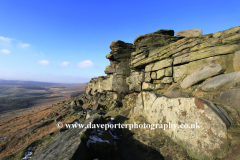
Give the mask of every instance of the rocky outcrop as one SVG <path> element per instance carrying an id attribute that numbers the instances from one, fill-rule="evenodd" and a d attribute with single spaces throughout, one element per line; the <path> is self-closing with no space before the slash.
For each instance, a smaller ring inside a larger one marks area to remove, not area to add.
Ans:
<path id="1" fill-rule="evenodd" d="M 136 115 L 140 114 L 144 116 L 150 124 L 158 124 L 160 125 L 156 128 L 163 129 L 164 124 L 169 126 L 165 131 L 173 140 L 185 146 L 191 153 L 199 158 L 206 159 L 223 157 L 224 154 L 226 154 L 228 145 L 227 142 L 227 129 L 230 125 L 230 117 L 220 109 L 211 102 L 207 100 L 203 99 L 195 98 L 167 98 L 163 96 L 159 97 L 156 94 L 148 92 L 141 92 L 138 96 L 135 107 L 132 108 L 131 113 L 132 115 Z M 188 125 L 184 130 L 181 126 L 185 126 Z M 174 128 L 173 124 L 179 124 Z M 169 124 L 172 124 L 171 129 Z"/>
<path id="2" fill-rule="evenodd" d="M 227 130 L 232 123 L 232 119 L 229 117 L 228 112 L 220 106 L 229 106 L 236 109 L 238 108 L 238 92 L 240 80 L 240 69 L 239 65 L 240 49 L 240 26 L 226 30 L 206 35 L 202 35 L 202 30 L 198 29 L 187 30 L 179 32 L 176 37 L 173 30 L 159 30 L 155 32 L 139 36 L 134 40 L 134 44 L 126 43 L 122 41 L 113 41 L 110 46 L 111 52 L 105 57 L 110 60 L 110 65 L 106 67 L 105 72 L 108 75 L 92 79 L 87 85 L 86 90 L 87 94 L 95 95 L 99 93 L 110 92 L 114 95 L 121 95 L 120 98 L 115 98 L 114 103 L 111 104 L 108 109 L 113 110 L 118 110 L 122 106 L 130 106 L 126 99 L 122 100 L 123 95 L 133 94 L 135 95 L 139 94 L 135 104 L 131 102 L 131 115 L 142 115 L 151 123 L 157 124 L 161 123 L 190 124 L 194 124 L 198 123 L 201 127 L 197 129 L 183 130 L 177 128 L 173 130 L 168 129 L 166 132 L 169 137 L 186 148 L 192 156 L 198 159 L 222 158 L 227 152 L 228 141 Z M 153 93 L 141 91 L 152 91 Z M 159 92 L 162 96 L 155 94 Z M 195 97 L 206 97 L 204 99 Z M 211 98 L 212 102 L 207 100 Z"/>
<path id="3" fill-rule="evenodd" d="M 135 50 L 135 46 L 132 44 L 123 42 L 124 41 L 117 41 L 113 41 L 110 46 L 111 52 L 105 57 L 110 60 L 110 65 L 106 67 L 105 72 L 108 76 L 101 76 L 97 78 L 92 78 L 90 82 L 87 84 L 86 89 L 86 93 L 94 95 L 98 92 L 110 91 L 117 92 L 127 93 L 129 91 L 129 87 L 126 81 L 126 79 L 130 74 L 130 61 L 131 53 Z"/>
<path id="4" fill-rule="evenodd" d="M 214 33 L 213 34 L 203 35 L 201 29 L 186 30 L 176 34 L 184 37 L 176 37 L 173 30 L 159 30 L 155 32 L 139 36 L 134 40 L 134 44 L 126 43 L 122 41 L 113 41 L 110 46 L 111 52 L 105 57 L 110 60 L 110 65 L 106 67 L 105 72 L 108 76 L 93 78 L 87 85 L 86 92 L 90 94 L 94 94 L 97 92 L 109 91 L 126 93 L 133 92 L 139 92 L 145 90 L 159 90 L 167 84 L 171 84 L 177 82 L 181 82 L 184 78 L 190 74 L 195 74 L 199 77 L 190 83 L 186 78 L 181 87 L 185 88 L 190 87 L 186 84 L 189 82 L 190 86 L 203 80 L 217 74 L 223 73 L 223 69 L 217 73 L 212 73 L 212 75 L 204 76 L 204 73 L 192 73 L 193 71 L 207 63 L 215 63 L 220 65 L 225 69 L 224 73 L 230 73 L 238 70 L 239 66 L 238 62 L 240 46 L 240 27 L 235 27 L 227 30 Z"/>

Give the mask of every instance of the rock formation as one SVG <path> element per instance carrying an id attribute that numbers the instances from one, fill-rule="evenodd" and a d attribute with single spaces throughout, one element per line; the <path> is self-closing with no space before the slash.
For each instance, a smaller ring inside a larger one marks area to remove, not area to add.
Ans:
<path id="1" fill-rule="evenodd" d="M 200 86 L 200 92 L 208 92 L 217 91 L 220 89 L 227 91 L 221 94 L 221 99 L 232 99 L 224 104 L 236 105 L 237 101 L 236 95 L 231 98 L 232 93 L 239 95 L 238 90 L 226 90 L 239 87 L 240 80 L 239 76 L 240 30 L 239 26 L 226 30 L 206 35 L 202 35 L 202 29 L 194 29 L 178 32 L 176 37 L 173 30 L 159 30 L 155 32 L 139 36 L 134 40 L 134 44 L 126 43 L 122 41 L 113 41 L 110 47 L 112 51 L 106 57 L 112 63 L 104 69 L 107 76 L 93 79 L 89 82 L 86 88 L 86 93 L 93 94 L 99 92 L 108 91 L 127 94 L 132 93 L 139 93 L 136 103 L 133 107 L 131 113 L 135 115 L 139 114 L 144 116 L 151 123 L 161 123 L 165 122 L 184 123 L 197 121 L 204 127 L 198 130 L 188 132 L 178 129 L 174 131 L 168 129 L 167 133 L 173 140 L 185 146 L 191 153 L 203 158 L 210 158 L 223 157 L 227 152 L 227 129 L 231 124 L 232 120 L 224 109 L 208 100 L 199 98 L 179 98 L 182 97 L 189 97 L 188 93 L 181 92 L 181 89 L 188 89 L 189 93 L 193 93 L 191 86 Z M 157 97 L 155 94 L 142 91 L 150 91 L 157 92 L 166 91 L 165 95 L 176 98 L 170 100 L 166 97 Z M 180 87 L 175 91 L 167 87 L 176 85 Z"/>
<path id="2" fill-rule="evenodd" d="M 221 159 L 232 155 L 228 155 L 235 150 L 234 146 L 238 146 L 239 142 L 233 140 L 233 137 L 240 138 L 236 133 L 240 131 L 235 128 L 240 125 L 239 114 L 239 99 L 240 69 L 239 65 L 240 49 L 240 26 L 226 30 L 206 35 L 202 35 L 202 30 L 198 29 L 187 30 L 179 32 L 174 36 L 174 30 L 159 30 L 155 32 L 139 36 L 134 40 L 134 44 L 124 42 L 119 40 L 112 42 L 110 46 L 111 52 L 105 57 L 110 60 L 110 65 L 105 68 L 106 76 L 101 76 L 96 78 L 92 78 L 86 87 L 86 94 L 71 102 L 72 109 L 81 110 L 91 107 L 93 111 L 87 111 L 87 121 L 94 121 L 94 113 L 100 113 L 100 111 L 107 110 L 105 117 L 115 117 L 120 116 L 119 123 L 123 123 L 127 119 L 137 120 L 135 117 L 143 116 L 148 123 L 162 125 L 166 124 L 189 125 L 194 124 L 195 128 L 189 128 L 185 129 L 179 128 L 165 130 L 164 133 L 180 148 L 187 151 L 184 159 Z M 72 137 L 76 142 L 69 142 L 63 147 L 72 146 L 71 153 L 78 155 L 76 152 L 81 146 L 81 140 L 76 136 Z M 164 155 L 167 150 L 162 149 L 166 140 L 158 140 L 160 133 L 154 141 L 158 141 L 161 145 L 155 145 L 160 153 Z M 125 132 L 125 136 L 135 145 L 141 138 L 137 139 L 132 133 Z M 106 148 L 106 153 L 112 152 L 113 141 L 114 135 L 112 135 Z M 50 148 L 59 148 L 60 141 L 55 141 L 47 147 Z M 42 156 L 36 154 L 36 157 L 42 157 L 50 152 L 43 149 Z M 64 158 L 59 151 L 53 154 L 63 159 Z M 65 136 L 71 135 L 78 132 L 68 131 Z M 93 150 L 99 148 L 99 144 L 92 147 Z M 174 158 L 179 159 L 178 154 L 173 154 Z M 72 155 L 65 158 L 72 159 Z M 141 139 L 148 139 L 150 136 Z M 110 102 L 105 105 L 105 101 Z M 100 155 L 99 151 L 95 153 Z M 157 130 L 154 134 L 158 134 Z M 148 153 L 153 150 L 148 150 Z"/>

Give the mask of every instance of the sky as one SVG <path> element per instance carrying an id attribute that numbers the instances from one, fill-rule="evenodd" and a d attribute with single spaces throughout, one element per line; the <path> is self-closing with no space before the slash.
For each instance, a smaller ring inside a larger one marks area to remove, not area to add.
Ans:
<path id="1" fill-rule="evenodd" d="M 91 78 L 105 75 L 104 71 L 106 66 L 111 64 L 106 56 L 111 51 L 109 47 L 112 41 L 117 40 L 121 40 L 128 43 L 133 43 L 136 37 L 162 29 L 173 29 L 176 33 L 183 30 L 195 28 L 202 29 L 203 34 L 207 34 L 229 29 L 233 27 L 240 26 L 240 12 L 239 8 L 240 4 L 239 0 L 168 0 L 123 0 L 119 1 L 115 0 L 33 0 L 0 0 L 0 79 L 13 80 L 25 80 L 49 82 L 64 83 L 83 83 L 88 82 Z"/>

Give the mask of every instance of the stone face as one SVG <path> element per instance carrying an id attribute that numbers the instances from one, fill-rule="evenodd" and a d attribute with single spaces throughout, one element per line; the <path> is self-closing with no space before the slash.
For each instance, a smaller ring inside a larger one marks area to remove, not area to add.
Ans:
<path id="1" fill-rule="evenodd" d="M 145 82 L 150 82 L 151 80 L 151 72 L 146 72 L 145 75 Z"/>
<path id="2" fill-rule="evenodd" d="M 153 79 L 157 79 L 157 75 L 156 72 L 151 72 L 151 78 Z"/>
<path id="3" fill-rule="evenodd" d="M 157 79 L 162 79 L 165 75 L 165 70 L 159 70 L 155 72 L 157 73 Z"/>
<path id="4" fill-rule="evenodd" d="M 113 65 L 109 65 L 107 66 L 106 67 L 104 72 L 107 74 L 114 73 L 116 72 L 116 68 L 115 67 L 117 66 Z"/>
<path id="5" fill-rule="evenodd" d="M 145 70 L 146 72 L 159 70 L 164 68 L 172 66 L 172 64 L 173 60 L 171 59 L 167 59 L 154 63 L 147 65 L 146 64 Z"/>
<path id="6" fill-rule="evenodd" d="M 235 109 L 240 109 L 240 89 L 231 89 L 226 91 L 222 93 L 221 94 L 219 100 L 221 103 L 231 107 Z"/>
<path id="7" fill-rule="evenodd" d="M 172 67 L 168 67 L 170 68 L 166 68 L 165 71 L 165 76 L 168 77 L 172 76 L 173 72 L 172 74 Z"/>
<path id="8" fill-rule="evenodd" d="M 142 84 L 141 84 L 144 80 L 145 75 L 144 72 L 132 72 L 128 79 L 129 86 L 129 90 L 132 91 L 138 91 L 140 92 L 142 88 Z"/>
<path id="9" fill-rule="evenodd" d="M 198 68 L 193 72 L 186 77 L 181 83 L 181 87 L 185 89 L 199 82 L 211 77 L 219 74 L 224 72 L 226 69 L 224 68 L 219 64 L 214 63 L 210 62 L 211 63 L 207 63 L 202 66 Z"/>
<path id="10" fill-rule="evenodd" d="M 136 105 L 131 111 L 130 114 L 135 115 L 142 115 L 146 118 L 149 123 L 154 124 L 169 124 L 177 124 L 176 128 L 167 128 L 164 132 L 175 141 L 183 146 L 195 157 L 201 157 L 201 159 L 209 159 L 222 158 L 226 154 L 228 150 L 227 133 L 227 126 L 229 127 L 228 119 L 225 117 L 223 112 L 211 102 L 204 99 L 192 98 L 174 98 L 158 97 L 156 94 L 148 92 L 140 92 L 137 98 Z M 179 127 L 187 124 L 190 128 L 191 124 L 195 124 L 195 128 L 191 128 L 185 129 Z M 157 128 L 163 129 L 161 126 Z"/>
<path id="11" fill-rule="evenodd" d="M 146 91 L 150 91 L 155 89 L 156 85 L 156 84 L 149 83 L 143 82 L 142 85 L 142 90 Z"/>
<path id="12" fill-rule="evenodd" d="M 119 74 L 129 76 L 130 74 L 129 62 L 121 62 L 117 64 L 116 65 L 116 74 Z"/>
<path id="13" fill-rule="evenodd" d="M 235 71 L 240 71 L 240 51 L 236 51 L 233 56 L 233 67 Z"/>
<path id="14" fill-rule="evenodd" d="M 113 75 L 112 86 L 112 90 L 116 92 L 128 93 L 129 89 L 129 87 L 126 82 L 126 77 L 122 75 Z"/>
<path id="15" fill-rule="evenodd" d="M 172 66 L 172 64 L 173 60 L 171 59 L 166 59 L 155 63 L 152 68 L 151 70 L 153 71 L 162 69 L 168 67 Z"/>
<path id="16" fill-rule="evenodd" d="M 240 71 L 236 72 L 234 72 L 226 74 L 220 75 L 208 80 L 209 81 L 204 82 L 202 86 L 202 90 L 207 91 L 214 91 L 219 89 L 223 87 L 235 87 L 239 86 L 240 82 Z"/>
<path id="17" fill-rule="evenodd" d="M 182 31 L 176 33 L 176 36 L 187 37 L 195 37 L 202 36 L 202 30 L 200 29 L 193 28 L 195 29 L 190 29 Z"/>
<path id="18" fill-rule="evenodd" d="M 163 83 L 167 83 L 165 84 L 172 83 L 173 82 L 173 78 L 171 77 L 165 77 L 160 81 Z"/>

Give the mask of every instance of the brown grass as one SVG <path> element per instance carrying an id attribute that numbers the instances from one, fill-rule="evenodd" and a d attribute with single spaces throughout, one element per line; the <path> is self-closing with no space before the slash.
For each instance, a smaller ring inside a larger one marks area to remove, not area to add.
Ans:
<path id="1" fill-rule="evenodd" d="M 7 137 L 7 138 L 6 142 L 0 141 L 0 158 L 2 158 L 16 153 L 22 149 L 26 147 L 33 142 L 37 140 L 41 140 L 44 136 L 48 135 L 49 133 L 56 132 L 58 129 L 55 124 L 55 122 L 40 128 L 36 130 L 31 133 L 25 134 L 26 130 L 27 131 L 34 126 L 39 124 L 39 123 L 43 122 L 45 117 L 57 111 L 58 111 L 59 116 L 60 115 L 64 114 L 64 108 L 66 108 L 66 105 L 61 105 L 57 106 L 51 107 L 50 106 L 40 109 L 34 111 L 28 112 L 11 117 L 5 119 L 0 121 L 0 137 Z M 72 115 L 71 118 L 67 117 L 61 122 L 65 123 L 63 124 L 72 122 L 73 120 L 77 118 L 77 115 Z M 1 151 L 1 148 L 4 148 L 5 145 L 6 147 L 5 149 Z M 56 117 L 54 117 L 50 120 L 52 120 L 56 119 Z"/>

